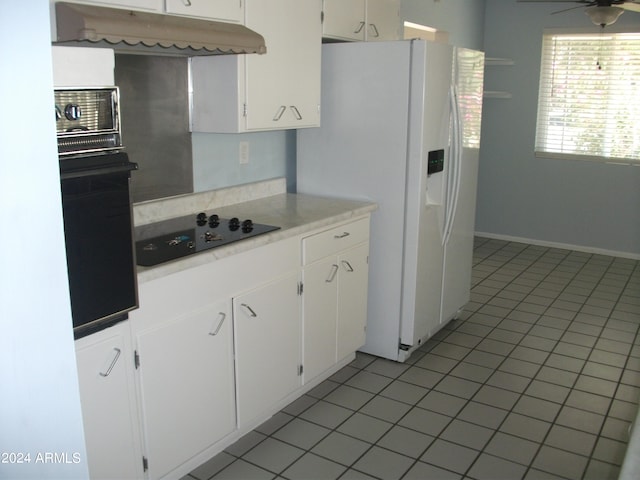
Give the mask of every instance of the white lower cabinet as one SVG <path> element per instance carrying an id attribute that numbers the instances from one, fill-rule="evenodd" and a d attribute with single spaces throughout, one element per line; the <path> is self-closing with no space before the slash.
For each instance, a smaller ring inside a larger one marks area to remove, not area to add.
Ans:
<path id="1" fill-rule="evenodd" d="M 304 357 L 304 380 L 312 379 L 332 366 L 337 360 L 337 290 L 337 282 L 335 278 L 338 270 L 337 259 L 333 257 L 329 257 L 303 267 L 303 311 L 304 333 L 303 347 Z"/>
<path id="2" fill-rule="evenodd" d="M 130 313 L 130 320 L 77 341 L 76 345 L 89 466 L 92 479 L 179 479 L 235 441 L 350 360 L 364 341 L 367 284 L 369 216 L 310 234 L 294 236 L 224 258 L 156 278 L 139 284 L 140 308 Z"/>
<path id="3" fill-rule="evenodd" d="M 337 333 L 337 359 L 339 360 L 352 353 L 364 345 L 365 341 L 367 312 L 368 268 L 369 243 L 366 242 L 350 249 L 338 256 L 339 273 L 338 280 Z"/>
<path id="4" fill-rule="evenodd" d="M 138 416 L 135 398 L 135 388 L 133 376 L 133 356 L 128 322 L 124 322 L 76 341 L 76 355 L 80 388 L 80 394 L 90 479 L 134 479 L 143 477 L 143 465 L 138 424 Z"/>
<path id="5" fill-rule="evenodd" d="M 365 343 L 365 331 L 367 306 L 369 235 L 369 220 L 366 218 L 303 238 L 303 313 L 304 333 L 303 337 L 304 375 L 305 382 L 312 380 L 355 351 Z"/>
<path id="6" fill-rule="evenodd" d="M 233 334 L 231 304 L 230 300 L 207 304 L 168 322 L 158 322 L 157 327 L 141 333 L 137 338 L 137 350 L 139 361 L 140 388 L 146 453 L 149 459 L 148 468 L 150 478 L 161 478 L 191 458 L 195 453 L 203 451 L 233 431 L 236 427 L 233 355 Z"/>
<path id="7" fill-rule="evenodd" d="M 301 385 L 300 372 L 301 359 L 300 354 L 301 329 L 298 290 L 298 273 L 294 272 L 268 284 L 234 298 L 233 303 L 236 349 L 236 373 L 238 424 L 242 428 L 267 412 Z"/>

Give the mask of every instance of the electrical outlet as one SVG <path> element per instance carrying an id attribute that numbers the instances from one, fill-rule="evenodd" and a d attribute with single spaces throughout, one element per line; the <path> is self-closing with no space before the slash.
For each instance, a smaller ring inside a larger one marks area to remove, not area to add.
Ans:
<path id="1" fill-rule="evenodd" d="M 241 141 L 239 144 L 239 163 L 242 164 L 248 164 L 249 162 L 249 142 L 245 141 Z"/>

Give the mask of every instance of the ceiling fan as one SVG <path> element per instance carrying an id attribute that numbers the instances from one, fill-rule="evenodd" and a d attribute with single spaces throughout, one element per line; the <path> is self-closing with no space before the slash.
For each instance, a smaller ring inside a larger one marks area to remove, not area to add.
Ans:
<path id="1" fill-rule="evenodd" d="M 640 12 L 640 0 L 517 0 L 518 2 L 527 3 L 577 3 L 582 5 L 554 12 L 554 14 L 585 7 L 585 12 L 590 18 L 593 23 L 603 28 L 616 22 L 620 15 L 626 10 Z"/>

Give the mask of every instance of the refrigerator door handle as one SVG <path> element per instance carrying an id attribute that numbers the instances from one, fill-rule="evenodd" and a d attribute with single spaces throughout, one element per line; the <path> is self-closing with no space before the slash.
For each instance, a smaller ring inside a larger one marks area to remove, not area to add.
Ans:
<path id="1" fill-rule="evenodd" d="M 443 238 L 443 245 L 448 244 L 456 214 L 461 179 L 462 141 L 459 106 L 457 90 L 454 84 L 450 89 L 450 105 L 452 121 L 452 139 L 449 157 L 450 156 L 447 192 L 446 197 L 447 201 L 446 206 L 445 222 Z"/>
<path id="2" fill-rule="evenodd" d="M 450 226 L 451 210 L 453 206 L 453 190 L 455 170 L 455 159 L 456 155 L 455 151 L 457 143 L 455 139 L 456 134 L 455 130 L 454 105 L 454 97 L 453 86 L 451 86 L 449 92 L 449 108 L 451 135 L 448 155 L 447 174 L 447 180 L 445 196 L 445 206 L 444 221 L 442 237 L 442 244 L 445 245 L 447 243 Z"/>

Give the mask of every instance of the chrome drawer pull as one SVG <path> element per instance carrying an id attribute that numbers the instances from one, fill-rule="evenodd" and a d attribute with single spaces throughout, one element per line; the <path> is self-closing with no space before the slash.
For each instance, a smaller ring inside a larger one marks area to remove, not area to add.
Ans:
<path id="1" fill-rule="evenodd" d="M 294 115 L 297 120 L 302 120 L 302 116 L 298 109 L 295 105 L 290 106 L 290 108 L 292 111 Z"/>
<path id="2" fill-rule="evenodd" d="M 226 314 L 223 312 L 219 312 L 219 316 L 220 320 L 217 326 L 214 331 L 209 333 L 209 335 L 214 336 L 216 336 L 219 332 L 226 318 Z"/>
<path id="3" fill-rule="evenodd" d="M 253 317 L 257 317 L 257 315 L 253 309 L 248 305 L 243 303 L 243 304 L 240 305 L 245 308 L 249 313 L 250 316 Z"/>
<path id="4" fill-rule="evenodd" d="M 338 271 L 338 266 L 339 265 L 333 264 L 330 271 L 329 275 L 325 281 L 327 282 L 325 283 L 331 283 L 334 279 Z"/>
<path id="5" fill-rule="evenodd" d="M 100 376 L 104 377 L 108 377 L 111 373 L 114 367 L 118 360 L 121 353 L 121 349 L 114 347 L 115 352 L 116 352 L 115 356 L 110 365 L 105 373 L 101 372 L 99 372 Z"/>
<path id="6" fill-rule="evenodd" d="M 338 235 L 334 235 L 335 240 L 336 239 L 339 239 L 344 238 L 350 235 L 350 233 L 348 232 L 343 232 L 342 234 Z"/>
<path id="7" fill-rule="evenodd" d="M 273 116 L 273 121 L 279 121 L 286 109 L 286 106 L 283 105 L 279 107 L 274 117 Z"/>
<path id="8" fill-rule="evenodd" d="M 347 272 L 354 272 L 354 270 L 350 263 L 348 261 L 344 260 L 343 259 L 342 264 L 343 266 Z"/>
<path id="9" fill-rule="evenodd" d="M 360 33 L 365 25 L 365 22 L 363 21 L 361 21 L 358 26 L 358 28 L 352 33 Z"/>

